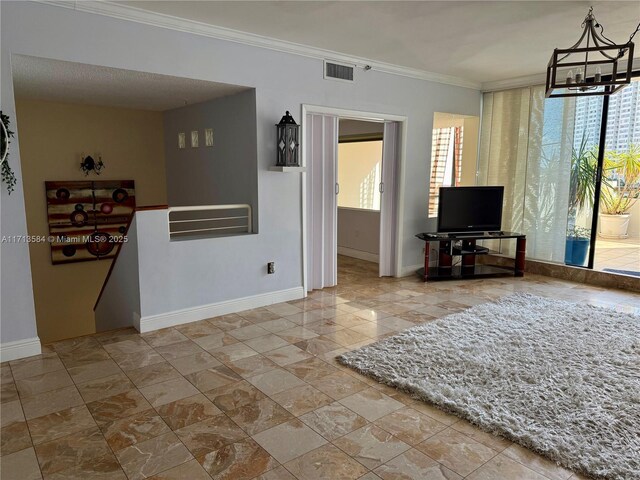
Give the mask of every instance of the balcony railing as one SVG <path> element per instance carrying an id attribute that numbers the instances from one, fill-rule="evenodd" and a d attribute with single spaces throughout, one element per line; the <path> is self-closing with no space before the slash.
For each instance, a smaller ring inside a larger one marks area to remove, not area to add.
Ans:
<path id="1" fill-rule="evenodd" d="M 223 236 L 244 233 L 252 233 L 252 210 L 249 204 L 228 204 L 226 205 L 214 205 L 169 207 L 168 212 L 168 225 L 170 239 L 176 239 L 198 237 Z"/>

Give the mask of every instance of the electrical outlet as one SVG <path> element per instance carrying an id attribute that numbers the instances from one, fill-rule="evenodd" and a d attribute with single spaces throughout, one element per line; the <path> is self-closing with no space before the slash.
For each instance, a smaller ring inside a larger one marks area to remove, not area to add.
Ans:
<path id="1" fill-rule="evenodd" d="M 267 273 L 270 274 L 274 274 L 275 272 L 275 262 L 268 262 L 267 265 Z"/>

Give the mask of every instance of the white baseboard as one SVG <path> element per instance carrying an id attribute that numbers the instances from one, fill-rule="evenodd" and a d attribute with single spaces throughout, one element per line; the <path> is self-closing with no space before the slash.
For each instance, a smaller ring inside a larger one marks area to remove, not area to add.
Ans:
<path id="1" fill-rule="evenodd" d="M 409 266 L 404 266 L 401 268 L 400 277 L 404 277 L 412 275 L 416 275 L 416 271 L 419 269 L 424 267 L 424 264 L 419 264 L 415 265 Z"/>
<path id="2" fill-rule="evenodd" d="M 338 246 L 337 251 L 338 254 L 354 258 L 372 262 L 379 263 L 379 255 L 373 253 L 367 252 L 345 247 Z"/>
<path id="3" fill-rule="evenodd" d="M 0 361 L 4 362 L 42 354 L 41 345 L 39 337 L 33 337 L 31 338 L 9 342 L 0 344 Z"/>
<path id="4" fill-rule="evenodd" d="M 304 288 L 302 286 L 294 288 L 267 293 L 211 304 L 154 315 L 146 316 L 141 316 L 139 323 L 139 331 L 143 333 L 193 322 L 213 317 L 237 312 L 293 300 L 304 298 L 305 295 Z"/>

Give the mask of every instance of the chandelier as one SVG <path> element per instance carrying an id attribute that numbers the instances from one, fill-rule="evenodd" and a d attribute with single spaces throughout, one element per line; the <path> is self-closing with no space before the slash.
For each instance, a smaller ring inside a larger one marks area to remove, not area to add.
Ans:
<path id="1" fill-rule="evenodd" d="M 634 47 L 633 38 L 640 28 L 640 23 L 625 44 L 616 44 L 604 35 L 604 27 L 596 21 L 592 6 L 582 24 L 583 32 L 578 41 L 572 47 L 565 49 L 555 48 L 548 65 L 546 80 L 546 98 L 600 95 L 611 95 L 630 83 L 633 67 L 633 55 Z"/>

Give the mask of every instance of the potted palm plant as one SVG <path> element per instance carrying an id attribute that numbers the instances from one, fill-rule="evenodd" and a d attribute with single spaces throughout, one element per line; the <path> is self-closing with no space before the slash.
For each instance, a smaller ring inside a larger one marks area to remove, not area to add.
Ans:
<path id="1" fill-rule="evenodd" d="M 588 139 L 585 134 L 581 140 L 580 147 L 572 149 L 572 153 L 569 192 L 569 209 L 568 213 L 569 223 L 566 236 L 565 255 L 565 264 L 583 266 L 586 260 L 590 242 L 590 229 L 576 225 L 576 219 L 580 210 L 585 207 L 589 208 L 593 204 L 595 192 L 595 179 L 597 167 L 597 149 L 588 145 Z"/>
<path id="2" fill-rule="evenodd" d="M 631 145 L 626 152 L 609 152 L 605 153 L 604 170 L 606 181 L 603 181 L 601 197 L 601 209 L 599 219 L 599 233 L 602 238 L 628 238 L 628 228 L 630 220 L 629 210 L 636 202 L 640 193 L 640 147 Z"/>

